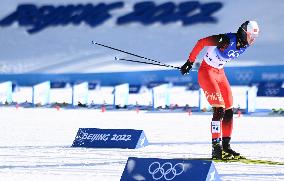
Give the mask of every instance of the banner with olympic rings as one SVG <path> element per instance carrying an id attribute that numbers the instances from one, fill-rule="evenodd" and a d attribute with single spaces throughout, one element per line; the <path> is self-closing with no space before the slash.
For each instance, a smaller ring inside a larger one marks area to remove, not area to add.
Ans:
<path id="1" fill-rule="evenodd" d="M 170 159 L 148 158 L 129 157 L 124 170 L 121 177 L 121 181 L 125 181 L 126 180 L 130 181 L 145 180 L 168 181 L 183 181 L 187 180 L 202 181 L 216 181 L 220 180 L 218 173 L 212 161 L 201 160 L 195 159 L 197 160 Z"/>

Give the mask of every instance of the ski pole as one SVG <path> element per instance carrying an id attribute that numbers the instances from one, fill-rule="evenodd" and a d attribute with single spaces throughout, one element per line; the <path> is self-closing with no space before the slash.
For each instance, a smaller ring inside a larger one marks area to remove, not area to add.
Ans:
<path id="1" fill-rule="evenodd" d="M 165 64 L 161 64 L 149 62 L 134 60 L 126 59 L 115 57 L 115 60 L 119 60 L 132 62 L 146 64 L 154 65 L 166 67 L 174 68 L 180 70 L 180 67 L 176 67 L 171 65 Z"/>
<path id="2" fill-rule="evenodd" d="M 163 63 L 159 61 L 158 61 L 145 57 L 132 53 L 122 50 L 115 48 L 102 44 L 92 41 L 92 44 L 98 45 L 103 47 L 111 49 L 117 51 L 130 55 L 144 59 L 148 60 L 149 61 L 154 62 L 158 64 L 168 66 L 168 65 Z M 172 68 L 176 68 L 180 69 L 179 67 L 174 67 Z"/>
<path id="3" fill-rule="evenodd" d="M 174 68 L 179 70 L 182 68 L 178 67 L 175 67 L 171 65 L 163 64 L 154 63 L 150 62 L 147 62 L 135 60 L 126 59 L 115 57 L 115 60 L 127 61 L 132 62 L 146 64 L 161 66 L 166 67 Z M 191 71 L 198 71 L 196 70 L 198 69 L 195 68 L 191 69 Z"/>

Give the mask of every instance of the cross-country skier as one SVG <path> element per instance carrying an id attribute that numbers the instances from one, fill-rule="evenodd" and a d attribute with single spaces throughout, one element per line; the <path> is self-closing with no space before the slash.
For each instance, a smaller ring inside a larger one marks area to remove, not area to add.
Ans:
<path id="1" fill-rule="evenodd" d="M 223 68 L 226 63 L 236 58 L 245 51 L 248 47 L 252 45 L 259 34 L 259 28 L 256 21 L 246 21 L 241 25 L 236 33 L 230 33 L 215 35 L 200 39 L 193 48 L 186 63 L 181 68 L 181 73 L 184 75 L 190 71 L 196 58 L 200 52 L 205 46 L 209 46 L 198 71 L 198 81 L 206 96 L 207 100 L 213 108 L 213 117 L 211 122 L 212 144 L 212 159 L 222 159 L 241 158 L 240 153 L 237 152 L 231 149 L 230 144 L 233 126 L 233 98 L 231 89 Z"/>

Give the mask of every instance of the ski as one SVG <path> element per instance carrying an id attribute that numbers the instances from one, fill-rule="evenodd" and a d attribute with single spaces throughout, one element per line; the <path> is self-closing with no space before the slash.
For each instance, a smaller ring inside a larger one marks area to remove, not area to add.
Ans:
<path id="1" fill-rule="evenodd" d="M 240 158 L 242 159 L 238 159 L 224 160 L 213 160 L 211 159 L 212 161 L 217 162 L 227 162 L 229 163 L 236 162 L 248 164 L 260 164 L 275 165 L 284 165 L 284 162 L 280 162 L 268 160 L 260 160 L 256 159 Z"/>
<path id="2" fill-rule="evenodd" d="M 203 160 L 212 161 L 218 163 L 236 163 L 253 164 L 259 164 L 276 165 L 284 165 L 284 162 L 273 161 L 269 160 L 265 160 L 251 159 L 247 158 L 233 159 L 225 159 L 219 160 L 221 159 L 204 158 L 183 158 L 181 159 L 192 160 Z"/>

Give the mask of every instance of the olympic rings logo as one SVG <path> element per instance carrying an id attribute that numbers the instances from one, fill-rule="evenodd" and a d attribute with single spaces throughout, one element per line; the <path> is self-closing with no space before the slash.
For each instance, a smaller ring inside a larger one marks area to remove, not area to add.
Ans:
<path id="1" fill-rule="evenodd" d="M 265 90 L 265 95 L 269 96 L 273 96 L 277 95 L 280 91 L 280 89 L 274 88 L 275 89 L 271 88 L 269 88 Z"/>
<path id="2" fill-rule="evenodd" d="M 239 51 L 230 50 L 228 53 L 228 56 L 231 58 L 235 58 L 239 56 Z"/>
<path id="3" fill-rule="evenodd" d="M 149 174 L 151 174 L 153 179 L 156 180 L 158 180 L 164 177 L 165 180 L 172 180 L 177 176 L 183 173 L 185 169 L 183 163 L 178 163 L 173 166 L 172 163 L 168 162 L 164 163 L 161 167 L 161 164 L 158 162 L 154 162 L 149 166 L 148 170 Z"/>
<path id="4" fill-rule="evenodd" d="M 236 80 L 237 80 L 241 83 L 248 83 L 253 79 L 254 73 L 251 71 L 237 71 L 235 74 L 235 76 Z"/>

